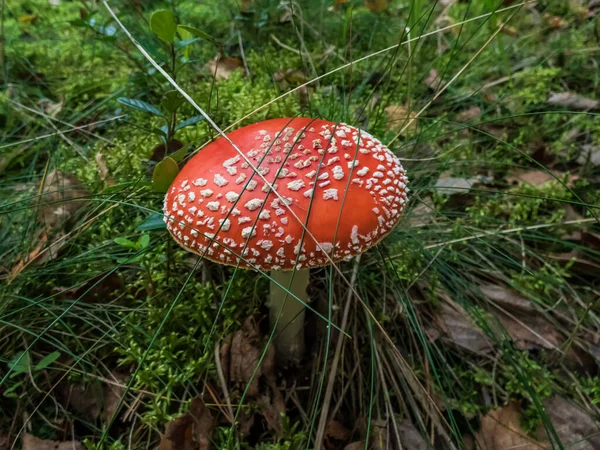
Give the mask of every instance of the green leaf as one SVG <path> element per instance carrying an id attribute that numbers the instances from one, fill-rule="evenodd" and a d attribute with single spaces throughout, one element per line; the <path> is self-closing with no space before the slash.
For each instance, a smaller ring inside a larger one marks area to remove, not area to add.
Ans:
<path id="1" fill-rule="evenodd" d="M 34 371 L 39 371 L 44 369 L 54 362 L 57 359 L 61 356 L 61 353 L 57 351 L 51 353 L 45 357 L 34 366 Z"/>
<path id="2" fill-rule="evenodd" d="M 166 224 L 164 220 L 164 214 L 154 213 L 147 216 L 144 222 L 137 227 L 135 231 L 148 231 L 158 229 L 166 229 Z"/>
<path id="3" fill-rule="evenodd" d="M 195 124 L 205 119 L 204 116 L 194 116 L 182 122 L 181 122 L 175 127 L 175 131 L 177 131 L 181 129 Z"/>
<path id="4" fill-rule="evenodd" d="M 215 40 L 212 36 L 207 33 L 200 30 L 194 27 L 185 25 L 177 25 L 177 30 L 184 39 L 188 38 L 189 35 L 207 40 L 211 42 L 215 42 Z"/>
<path id="5" fill-rule="evenodd" d="M 153 33 L 157 35 L 158 38 L 165 42 L 170 44 L 173 43 L 177 29 L 177 25 L 173 14 L 168 10 L 159 10 L 152 15 L 150 21 L 150 27 Z"/>
<path id="6" fill-rule="evenodd" d="M 16 383 L 7 388 L 4 392 L 3 395 L 8 398 L 17 398 L 18 396 L 16 392 L 14 392 L 17 388 L 24 384 L 24 381 L 20 381 Z"/>
<path id="7" fill-rule="evenodd" d="M 150 237 L 148 234 L 143 234 L 138 240 L 137 244 L 139 249 L 143 249 L 147 247 L 149 245 Z"/>
<path id="8" fill-rule="evenodd" d="M 115 261 L 119 264 L 130 264 L 138 262 L 142 259 L 142 255 L 137 255 L 139 256 L 129 257 L 119 258 Z"/>
<path id="9" fill-rule="evenodd" d="M 178 91 L 172 90 L 165 93 L 161 102 L 161 106 L 169 113 L 173 113 L 183 104 L 185 100 Z"/>
<path id="10" fill-rule="evenodd" d="M 152 185 L 154 190 L 158 192 L 166 192 L 177 175 L 179 171 L 177 163 L 172 157 L 166 157 L 163 161 L 159 162 L 155 167 L 152 178 Z"/>
<path id="11" fill-rule="evenodd" d="M 8 364 L 8 368 L 12 371 L 11 377 L 17 376 L 16 375 L 29 372 L 31 364 L 30 355 L 26 352 L 19 352 Z"/>
<path id="12" fill-rule="evenodd" d="M 139 111 L 154 114 L 160 116 L 164 116 L 164 114 L 158 109 L 152 105 L 143 101 L 135 99 L 121 97 L 116 100 L 120 103 L 126 106 Z"/>
<path id="13" fill-rule="evenodd" d="M 182 148 L 168 155 L 170 157 L 177 162 L 181 162 L 185 156 L 187 152 L 187 148 L 188 147 L 184 146 Z"/>
<path id="14" fill-rule="evenodd" d="M 126 238 L 119 237 L 114 239 L 114 242 L 123 247 L 128 248 L 133 250 L 137 250 L 138 248 L 136 244 L 132 241 Z"/>

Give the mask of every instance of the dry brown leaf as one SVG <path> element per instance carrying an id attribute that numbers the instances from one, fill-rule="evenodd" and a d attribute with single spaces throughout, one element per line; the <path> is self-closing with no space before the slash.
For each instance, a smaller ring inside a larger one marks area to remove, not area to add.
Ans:
<path id="1" fill-rule="evenodd" d="M 402 445 L 402 448 L 406 450 L 428 450 L 430 447 L 425 440 L 412 423 L 408 420 L 405 420 L 400 423 L 398 427 Z"/>
<path id="2" fill-rule="evenodd" d="M 432 201 L 431 197 L 425 197 L 418 202 L 417 206 L 410 210 L 410 213 L 406 217 L 404 222 L 407 226 L 412 227 L 422 227 L 427 225 L 435 220 L 435 208 Z"/>
<path id="3" fill-rule="evenodd" d="M 349 440 L 351 436 L 350 430 L 349 430 L 343 425 L 337 421 L 332 419 L 326 425 L 324 438 L 325 444 L 326 449 L 336 449 L 338 448 Z"/>
<path id="4" fill-rule="evenodd" d="M 29 434 L 25 434 L 23 437 L 23 443 L 22 450 L 81 450 L 82 448 L 80 442 L 76 441 L 68 441 L 60 442 L 49 440 L 43 440 L 38 438 L 33 435 Z"/>
<path id="5" fill-rule="evenodd" d="M 564 448 L 571 450 L 596 450 L 600 448 L 600 423 L 592 419 L 589 414 L 570 402 L 559 396 L 554 396 L 544 401 L 544 407 L 553 426 Z M 541 427 L 537 432 L 538 439 L 546 442 L 545 448 L 552 448 L 548 441 L 548 437 L 545 428 Z"/>
<path id="6" fill-rule="evenodd" d="M 106 383 L 104 395 L 105 400 L 104 403 L 104 415 L 106 422 L 109 422 L 112 418 L 125 391 L 125 386 L 122 385 L 127 382 L 129 378 L 129 375 L 120 373 L 112 373 L 110 379 L 120 385 L 116 385 L 111 383 Z"/>
<path id="7" fill-rule="evenodd" d="M 448 339 L 458 346 L 475 353 L 485 353 L 490 350 L 492 346 L 485 334 L 473 324 L 472 320 L 462 306 L 448 299 L 446 299 L 442 304 L 439 312 L 436 318 L 439 328 L 446 334 Z"/>
<path id="8" fill-rule="evenodd" d="M 105 181 L 107 177 L 109 172 L 107 167 L 106 162 L 102 153 L 98 152 L 95 156 L 95 160 L 98 166 L 99 171 L 101 180 Z"/>
<path id="9" fill-rule="evenodd" d="M 435 69 L 430 69 L 429 75 L 423 80 L 424 84 L 434 91 L 438 91 L 442 85 L 442 80 L 437 70 Z"/>
<path id="10" fill-rule="evenodd" d="M 577 159 L 578 164 L 585 164 L 589 163 L 594 166 L 600 166 L 600 147 L 591 144 L 587 144 L 582 146 L 582 150 Z"/>
<path id="11" fill-rule="evenodd" d="M 88 385 L 77 384 L 73 385 L 63 386 L 61 390 L 62 398 L 64 399 L 63 403 L 67 405 L 73 410 L 78 413 L 95 421 L 100 415 L 104 398 L 104 393 L 102 387 L 99 383 L 92 383 Z"/>
<path id="12" fill-rule="evenodd" d="M 387 420 L 380 419 L 376 419 L 371 421 L 371 439 L 370 443 L 373 450 L 385 450 L 389 449 L 388 436 L 388 424 Z"/>
<path id="13" fill-rule="evenodd" d="M 365 448 L 366 442 L 364 441 L 359 441 L 351 443 L 344 447 L 344 450 L 364 450 Z"/>
<path id="14" fill-rule="evenodd" d="M 532 303 L 515 290 L 503 287 L 503 286 L 491 284 L 479 286 L 482 292 L 489 300 L 502 307 L 511 310 L 516 310 L 524 312 L 534 312 L 535 310 Z"/>
<path id="15" fill-rule="evenodd" d="M 243 62 L 239 59 L 230 57 L 222 56 L 217 56 L 216 58 L 208 62 L 206 65 L 206 67 L 212 76 L 213 74 L 217 80 L 221 80 L 228 79 L 234 71 L 239 70 L 239 69 L 244 70 Z"/>
<path id="16" fill-rule="evenodd" d="M 372 12 L 376 13 L 381 12 L 385 10 L 389 7 L 390 1 L 391 0 L 363 0 L 363 3 L 365 7 L 366 7 Z"/>
<path id="17" fill-rule="evenodd" d="M 599 102 L 596 100 L 584 97 L 572 92 L 564 92 L 562 93 L 552 93 L 547 101 L 547 103 L 554 106 L 558 106 L 577 111 L 586 111 L 598 108 Z"/>
<path id="18" fill-rule="evenodd" d="M 435 185 L 435 188 L 438 194 L 444 195 L 463 194 L 468 192 L 476 182 L 480 181 L 475 178 L 469 178 L 447 177 L 438 179 Z"/>
<path id="19" fill-rule="evenodd" d="M 278 434 L 281 432 L 281 414 L 285 411 L 285 407 L 282 395 L 276 385 L 275 366 L 275 351 L 273 345 L 269 346 L 267 353 L 259 366 L 259 361 L 264 349 L 265 342 L 259 331 L 253 318 L 249 317 L 244 323 L 242 329 L 231 334 L 225 338 L 220 350 L 221 362 L 224 374 L 230 385 L 236 386 L 242 390 L 246 389 L 246 395 L 248 399 L 255 399 L 260 407 L 260 411 L 270 428 Z M 255 418 L 249 416 L 240 421 L 242 430 L 248 430 Z"/>
<path id="20" fill-rule="evenodd" d="M 517 348 L 525 350 L 540 348 L 555 350 L 560 346 L 563 340 L 561 334 L 544 317 L 539 315 L 523 316 L 510 316 L 500 312 L 497 317 L 515 344 Z"/>
<path id="21" fill-rule="evenodd" d="M 494 410 L 490 412 L 482 418 L 480 430 L 475 435 L 478 445 L 477 447 L 483 450 L 505 450 L 509 449 L 530 450 L 539 450 L 539 443 L 529 438 L 520 425 L 519 421 L 520 409 L 518 403 L 514 402 L 506 406 Z"/>
<path id="22" fill-rule="evenodd" d="M 595 261 L 589 260 L 580 250 L 574 250 L 567 253 L 554 253 L 547 256 L 562 265 L 571 265 L 571 270 L 575 273 L 583 274 L 597 277 L 600 273 L 600 265 Z"/>
<path id="23" fill-rule="evenodd" d="M 459 113 L 455 119 L 459 122 L 469 122 L 475 119 L 477 119 L 481 117 L 482 112 L 480 107 L 475 106 L 468 109 Z"/>
<path id="24" fill-rule="evenodd" d="M 401 133 L 403 136 L 412 135 L 416 133 L 418 129 L 417 113 L 401 105 L 390 105 L 384 109 L 387 119 L 387 125 L 386 127 L 388 131 L 399 130 L 405 129 Z"/>
<path id="25" fill-rule="evenodd" d="M 200 397 L 196 397 L 191 402 L 189 410 L 186 414 L 172 421 L 167 424 L 165 432 L 156 450 L 209 450 L 214 426 L 214 418 Z"/>

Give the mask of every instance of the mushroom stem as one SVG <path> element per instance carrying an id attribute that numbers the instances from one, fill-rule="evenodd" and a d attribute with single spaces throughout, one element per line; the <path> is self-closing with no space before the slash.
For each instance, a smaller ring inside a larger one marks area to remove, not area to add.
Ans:
<path id="1" fill-rule="evenodd" d="M 307 288 L 309 281 L 310 270 L 280 271 L 273 270 L 270 274 L 271 279 L 270 292 L 270 321 L 275 333 L 275 345 L 277 358 L 285 363 L 298 363 L 304 354 L 304 328 L 305 306 L 308 301 Z"/>

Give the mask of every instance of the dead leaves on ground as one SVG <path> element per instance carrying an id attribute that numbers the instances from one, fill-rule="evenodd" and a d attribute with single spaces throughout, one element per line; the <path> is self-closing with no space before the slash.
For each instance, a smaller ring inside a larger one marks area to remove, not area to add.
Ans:
<path id="1" fill-rule="evenodd" d="M 225 338 L 220 350 L 221 365 L 228 386 L 235 389 L 230 392 L 238 397 L 246 389 L 246 399 L 255 401 L 258 406 L 258 412 L 264 419 L 268 427 L 279 435 L 281 431 L 281 416 L 285 409 L 283 398 L 276 385 L 275 364 L 275 352 L 274 347 L 270 345 L 265 356 L 260 363 L 265 346 L 265 342 L 257 327 L 254 318 L 250 317 L 245 322 L 241 330 L 234 332 Z M 255 423 L 256 415 L 249 412 L 243 411 L 240 415 L 240 429 L 243 434 L 247 434 Z M 236 398 L 232 398 L 232 402 L 236 404 Z"/>
<path id="2" fill-rule="evenodd" d="M 80 442 L 76 441 L 69 441 L 59 442 L 50 440 L 46 440 L 40 439 L 33 435 L 29 434 L 24 434 L 23 439 L 22 450 L 80 450 L 83 448 Z"/>
<path id="3" fill-rule="evenodd" d="M 562 93 L 552 93 L 547 101 L 549 105 L 562 107 L 570 110 L 581 111 L 597 110 L 600 103 L 596 100 L 584 97 L 572 92 L 564 92 Z"/>
<path id="4" fill-rule="evenodd" d="M 523 450 L 534 450 L 556 448 L 556 438 L 548 438 L 554 434 L 542 426 L 531 436 L 524 431 L 520 424 L 521 408 L 518 402 L 512 402 L 507 405 L 493 410 L 482 418 L 480 430 L 475 435 L 479 447 L 483 450 L 502 450 L 516 448 Z M 592 450 L 600 448 L 600 424 L 592 419 L 588 414 L 572 403 L 559 396 L 553 396 L 544 401 L 543 406 L 550 422 L 556 434 L 564 448 L 580 450 Z"/>
<path id="5" fill-rule="evenodd" d="M 219 55 L 216 58 L 210 61 L 206 64 L 206 68 L 209 73 L 214 76 L 216 80 L 225 80 L 229 78 L 235 71 L 240 70 L 244 71 L 244 66 L 242 60 L 236 58 Z"/>
<path id="6" fill-rule="evenodd" d="M 192 399 L 188 413 L 168 423 L 164 434 L 156 450 L 207 450 L 211 448 L 210 443 L 213 430 L 215 425 L 215 421 L 210 411 L 201 399 L 199 397 Z"/>

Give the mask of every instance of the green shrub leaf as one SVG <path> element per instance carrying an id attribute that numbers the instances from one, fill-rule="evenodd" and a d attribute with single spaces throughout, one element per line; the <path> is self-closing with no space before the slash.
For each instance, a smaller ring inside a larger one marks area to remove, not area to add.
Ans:
<path id="1" fill-rule="evenodd" d="M 192 36 L 204 39 L 213 42 L 215 41 L 213 37 L 207 33 L 200 30 L 194 27 L 185 25 L 178 25 L 177 30 L 184 39 L 191 35 Z"/>
<path id="2" fill-rule="evenodd" d="M 152 32 L 160 39 L 165 42 L 170 44 L 173 43 L 177 29 L 177 25 L 173 14 L 168 10 L 159 10 L 152 15 L 150 21 L 150 27 Z"/>
<path id="3" fill-rule="evenodd" d="M 146 217 L 145 221 L 136 228 L 137 231 L 147 231 L 159 229 L 165 229 L 166 225 L 164 221 L 164 215 L 159 213 L 152 213 Z"/>
<path id="4" fill-rule="evenodd" d="M 21 352 L 15 355 L 15 356 L 8 364 L 9 369 L 12 370 L 11 377 L 17 376 L 16 375 L 29 372 L 31 364 L 30 355 L 26 352 Z"/>
<path id="5" fill-rule="evenodd" d="M 61 352 L 55 351 L 45 357 L 34 366 L 34 371 L 38 371 L 42 370 L 46 368 L 59 358 L 61 356 Z"/>
<path id="6" fill-rule="evenodd" d="M 164 116 L 164 114 L 158 109 L 152 105 L 143 101 L 135 99 L 121 97 L 116 100 L 122 104 L 138 111 L 145 112 L 153 114 L 160 116 Z"/>
<path id="7" fill-rule="evenodd" d="M 186 120 L 181 122 L 175 127 L 175 131 L 177 131 L 184 128 L 195 124 L 203 120 L 204 120 L 204 116 L 194 116 Z"/>
<path id="8" fill-rule="evenodd" d="M 163 161 L 159 162 L 155 167 L 152 178 L 152 185 L 154 190 L 158 192 L 166 192 L 178 173 L 179 169 L 176 161 L 170 157 L 166 157 Z"/>
<path id="9" fill-rule="evenodd" d="M 114 242 L 123 247 L 128 248 L 133 250 L 137 250 L 137 244 L 132 241 L 126 238 L 119 237 L 114 239 Z"/>
<path id="10" fill-rule="evenodd" d="M 183 104 L 185 100 L 178 91 L 172 90 L 165 93 L 161 102 L 163 109 L 169 113 L 173 113 Z"/>

